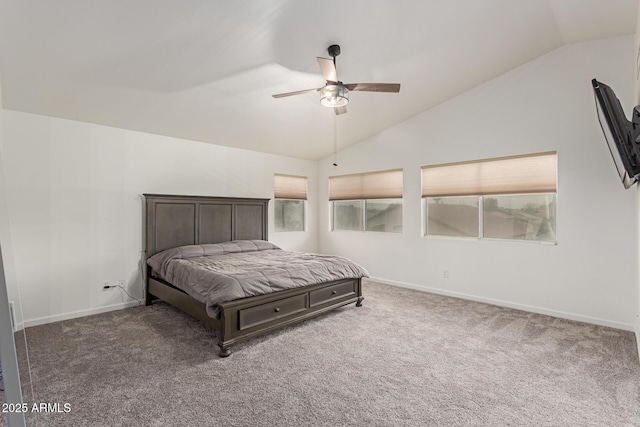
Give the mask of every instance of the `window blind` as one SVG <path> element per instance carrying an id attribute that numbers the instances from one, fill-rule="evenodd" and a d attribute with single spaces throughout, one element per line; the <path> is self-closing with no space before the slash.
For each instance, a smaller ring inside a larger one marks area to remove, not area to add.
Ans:
<path id="1" fill-rule="evenodd" d="M 347 175 L 329 177 L 329 201 L 350 200 L 375 199 L 381 199 L 402 198 L 403 194 L 403 169 L 389 170 Z"/>
<path id="2" fill-rule="evenodd" d="M 307 178 L 308 177 L 278 174 L 274 174 L 274 197 L 277 199 L 288 199 L 307 200 Z"/>
<path id="3" fill-rule="evenodd" d="M 528 155 L 516 156 L 422 167 L 422 197 L 481 195 L 518 194 L 543 193 L 554 193 L 557 189 L 557 152 L 548 152 Z"/>

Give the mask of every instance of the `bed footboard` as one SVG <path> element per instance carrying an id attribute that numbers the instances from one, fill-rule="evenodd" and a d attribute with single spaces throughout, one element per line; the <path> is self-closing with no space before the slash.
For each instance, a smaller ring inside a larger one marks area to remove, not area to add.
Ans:
<path id="1" fill-rule="evenodd" d="M 257 296 L 242 299 L 220 304 L 220 319 L 211 319 L 206 312 L 206 306 L 181 291 L 155 279 L 150 279 L 148 291 L 151 297 L 155 296 L 175 306 L 181 310 L 202 321 L 218 331 L 219 337 L 220 357 L 228 357 L 231 353 L 231 347 L 237 343 L 268 332 L 303 321 L 342 306 L 355 302 L 357 306 L 361 306 L 363 301 L 361 279 L 357 278 L 324 283 Z"/>
<path id="2" fill-rule="evenodd" d="M 220 305 L 222 312 L 221 320 L 223 329 L 219 344 L 222 358 L 228 356 L 232 345 L 257 335 L 269 332 L 279 328 L 303 321 L 334 309 L 354 302 L 361 305 L 363 300 L 361 284 L 361 278 L 336 281 L 288 290 L 229 302 Z"/>

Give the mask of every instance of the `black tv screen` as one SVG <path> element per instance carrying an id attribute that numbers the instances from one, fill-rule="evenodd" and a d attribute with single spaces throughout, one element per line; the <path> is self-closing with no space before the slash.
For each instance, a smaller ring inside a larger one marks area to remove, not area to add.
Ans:
<path id="1" fill-rule="evenodd" d="M 634 108 L 632 122 L 627 120 L 620 102 L 611 88 L 593 78 L 592 83 L 596 101 L 596 107 L 600 124 L 605 136 L 608 147 L 623 185 L 627 189 L 639 180 L 640 172 L 640 145 L 636 140 L 640 135 L 640 114 L 638 107 Z"/>

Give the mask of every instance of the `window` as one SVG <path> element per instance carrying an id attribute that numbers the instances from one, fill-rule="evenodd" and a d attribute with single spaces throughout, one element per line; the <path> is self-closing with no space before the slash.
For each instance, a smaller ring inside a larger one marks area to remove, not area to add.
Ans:
<path id="1" fill-rule="evenodd" d="M 441 198 L 426 198 L 427 210 L 427 233 L 431 235 L 435 235 L 461 237 L 479 237 L 479 202 L 478 197 L 455 197 Z"/>
<path id="2" fill-rule="evenodd" d="M 274 223 L 276 232 L 289 231 L 305 231 L 305 204 L 307 197 L 307 177 L 275 174 L 274 179 L 274 195 L 275 199 L 274 206 Z"/>
<path id="3" fill-rule="evenodd" d="M 335 201 L 333 204 L 333 229 L 336 230 L 363 231 L 363 201 Z"/>
<path id="4" fill-rule="evenodd" d="M 403 231 L 402 226 L 402 199 L 388 199 L 386 200 L 365 200 L 365 231 L 392 232 L 396 232 L 400 233 Z"/>
<path id="5" fill-rule="evenodd" d="M 332 203 L 332 230 L 392 232 L 402 233 L 402 169 L 393 170 L 329 177 L 330 199 Z"/>
<path id="6" fill-rule="evenodd" d="M 426 221 L 426 235 L 506 239 L 556 242 L 557 153 L 553 152 L 440 165 L 422 167 L 422 194 L 425 201 Z"/>
<path id="7" fill-rule="evenodd" d="M 490 238 L 547 241 L 556 241 L 555 232 L 556 227 L 555 214 L 555 194 L 532 194 L 528 195 L 508 196 L 484 196 L 483 201 L 483 236 Z"/>

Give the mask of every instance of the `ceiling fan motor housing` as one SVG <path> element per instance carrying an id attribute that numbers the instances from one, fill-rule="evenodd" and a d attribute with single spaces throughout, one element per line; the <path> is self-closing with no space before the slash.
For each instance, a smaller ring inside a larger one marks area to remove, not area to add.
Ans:
<path id="1" fill-rule="evenodd" d="M 328 84 L 324 86 L 321 90 L 321 105 L 328 107 L 339 107 L 346 106 L 349 101 L 349 92 L 347 88 L 342 84 L 338 83 L 339 84 Z"/>

